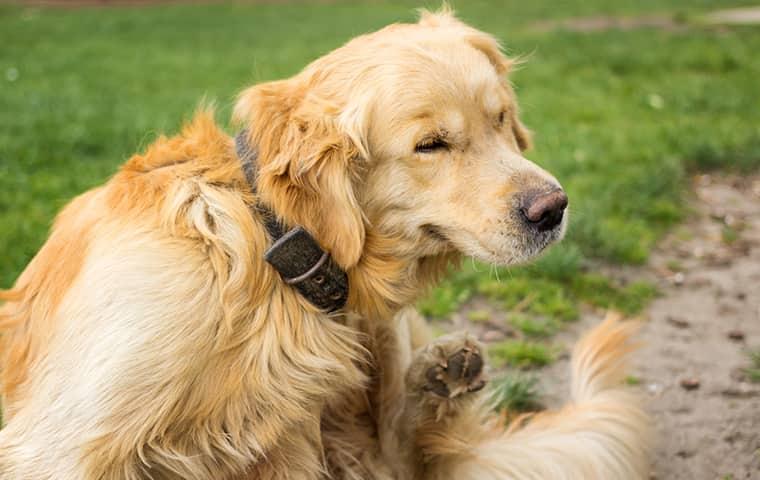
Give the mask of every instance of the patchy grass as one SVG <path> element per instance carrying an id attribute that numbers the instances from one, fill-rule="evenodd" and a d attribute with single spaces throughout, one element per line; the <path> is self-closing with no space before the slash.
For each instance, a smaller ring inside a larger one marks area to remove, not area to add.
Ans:
<path id="1" fill-rule="evenodd" d="M 494 364 L 504 366 L 509 366 L 521 368 L 529 368 L 545 366 L 553 361 L 555 357 L 555 353 L 552 347 L 542 343 L 520 340 L 508 340 L 489 345 L 489 356 Z"/>
<path id="2" fill-rule="evenodd" d="M 472 322 L 478 323 L 485 322 L 489 321 L 491 317 L 491 313 L 487 310 L 471 310 L 467 312 L 467 318 Z"/>
<path id="3" fill-rule="evenodd" d="M 544 407 L 540 401 L 540 393 L 538 387 L 538 380 L 535 376 L 512 372 L 491 381 L 492 392 L 495 411 L 505 412 L 509 415 L 540 410 Z"/>
<path id="4" fill-rule="evenodd" d="M 750 366 L 746 367 L 744 370 L 747 377 L 751 382 L 760 383 L 760 347 L 750 351 L 748 354 L 750 361 Z"/>
<path id="5" fill-rule="evenodd" d="M 558 330 L 558 322 L 552 318 L 534 318 L 524 315 L 519 314 L 509 317 L 509 323 L 524 335 L 528 337 L 533 337 L 544 338 L 552 335 Z"/>
<path id="6" fill-rule="evenodd" d="M 739 239 L 740 235 L 737 229 L 727 225 L 722 228 L 721 234 L 722 240 L 725 244 L 729 245 L 733 244 Z"/>
<path id="7" fill-rule="evenodd" d="M 444 282 L 419 304 L 421 311 L 428 316 L 442 318 L 455 311 L 474 295 L 482 295 L 493 303 L 514 314 L 524 314 L 530 317 L 545 317 L 561 323 L 576 320 L 579 315 L 578 308 L 583 302 L 598 307 L 615 309 L 627 314 L 637 314 L 657 293 L 652 285 L 640 281 L 624 285 L 617 284 L 607 277 L 585 270 L 580 263 L 568 259 L 577 258 L 578 252 L 571 247 L 560 245 L 551 250 L 547 255 L 532 266 L 511 269 L 495 268 L 476 263 L 466 263 L 461 269 L 453 271 Z"/>

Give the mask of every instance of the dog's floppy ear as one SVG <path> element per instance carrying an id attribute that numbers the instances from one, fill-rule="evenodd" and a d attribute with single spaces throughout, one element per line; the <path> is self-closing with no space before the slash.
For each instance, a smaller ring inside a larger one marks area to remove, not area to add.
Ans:
<path id="1" fill-rule="evenodd" d="M 365 151 L 360 143 L 358 129 L 353 129 L 338 106 L 310 92 L 307 85 L 297 78 L 261 84 L 248 89 L 240 95 L 234 114 L 236 121 L 249 130 L 249 144 L 258 150 L 258 175 L 257 186 L 261 199 L 280 217 L 303 226 L 310 231 L 340 266 L 346 269 L 356 264 L 361 256 L 365 235 L 364 219 L 354 192 L 358 165 Z"/>

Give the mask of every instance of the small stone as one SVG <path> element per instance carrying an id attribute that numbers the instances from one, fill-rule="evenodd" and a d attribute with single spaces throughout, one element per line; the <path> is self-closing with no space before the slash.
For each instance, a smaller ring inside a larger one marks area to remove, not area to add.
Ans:
<path id="1" fill-rule="evenodd" d="M 745 338 L 745 334 L 743 331 L 736 329 L 732 330 L 730 330 L 727 334 L 727 336 L 730 340 L 740 342 L 744 340 Z"/>
<path id="2" fill-rule="evenodd" d="M 689 391 L 698 389 L 700 386 L 700 382 L 698 379 L 694 378 L 685 378 L 680 381 L 680 384 L 682 388 Z"/>
<path id="3" fill-rule="evenodd" d="M 736 298 L 739 300 L 743 300 L 742 301 L 746 299 L 746 295 L 747 296 L 745 292 L 739 292 L 736 294 Z"/>
<path id="4" fill-rule="evenodd" d="M 683 273 L 681 272 L 677 272 L 671 277 L 671 281 L 672 281 L 674 285 L 680 286 L 684 283 L 685 277 Z"/>
<path id="5" fill-rule="evenodd" d="M 667 322 L 674 327 L 682 329 L 691 327 L 690 326 L 690 322 L 680 317 L 668 316 L 667 318 Z"/>
<path id="6" fill-rule="evenodd" d="M 724 441 L 730 444 L 734 444 L 737 440 L 741 440 L 743 436 L 741 432 L 734 432 L 727 435 L 723 438 Z"/>
<path id="7" fill-rule="evenodd" d="M 680 450 L 675 454 L 679 457 L 685 459 L 693 457 L 695 454 L 695 452 L 688 450 Z"/>

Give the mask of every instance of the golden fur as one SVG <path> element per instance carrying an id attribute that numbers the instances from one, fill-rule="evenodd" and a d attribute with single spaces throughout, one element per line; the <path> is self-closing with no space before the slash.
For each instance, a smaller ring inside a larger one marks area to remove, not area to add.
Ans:
<path id="1" fill-rule="evenodd" d="M 609 320 L 578 345 L 573 362 L 573 403 L 558 413 L 538 415 L 520 429 L 503 433 L 488 416 L 480 368 L 460 378 L 443 369 L 457 355 L 480 356 L 480 345 L 461 332 L 433 340 L 419 316 L 408 307 L 461 253 L 504 265 L 529 259 L 563 234 L 564 225 L 542 234 L 528 232 L 513 214 L 520 196 L 530 189 L 559 188 L 553 177 L 521 156 L 530 136 L 519 121 L 514 94 L 505 76 L 511 66 L 493 38 L 466 25 L 446 11 L 424 14 L 417 25 L 394 25 L 356 39 L 313 63 L 293 78 L 254 86 L 242 93 L 234 114 L 259 152 L 256 197 L 245 180 L 230 137 L 217 127 L 210 112 L 201 112 L 178 136 L 158 139 L 145 153 L 132 157 L 108 183 L 73 200 L 57 218 L 48 241 L 10 290 L 1 293 L 0 320 L 5 427 L 0 433 L 0 476 L 5 479 L 431 479 L 642 479 L 646 473 L 646 417 L 619 384 L 631 324 Z M 283 282 L 261 257 L 270 242 L 262 220 L 251 207 L 258 201 L 267 205 L 286 223 L 303 225 L 348 273 L 351 290 L 345 313 L 327 317 Z M 437 367 L 452 393 L 447 397 L 431 394 L 428 371 Z M 445 140 L 445 148 L 418 148 L 432 139 Z"/>

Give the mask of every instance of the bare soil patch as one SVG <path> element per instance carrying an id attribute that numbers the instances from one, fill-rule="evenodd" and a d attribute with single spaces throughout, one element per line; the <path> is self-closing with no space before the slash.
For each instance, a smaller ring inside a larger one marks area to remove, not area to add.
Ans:
<path id="1" fill-rule="evenodd" d="M 170 5 L 189 4 L 193 5 L 230 3 L 229 0 L 18 0 L 16 3 L 20 5 L 36 7 L 77 8 L 86 7 L 142 7 L 160 5 Z M 314 0 L 239 0 L 238 3 L 245 4 L 270 4 L 303 3 Z M 320 3 L 328 3 L 328 0 L 316 0 Z"/>
<path id="2" fill-rule="evenodd" d="M 681 31 L 693 26 L 701 26 L 714 27 L 736 25 L 755 25 L 760 24 L 760 7 L 747 7 L 714 11 L 701 16 L 693 17 L 676 14 L 669 15 L 665 14 L 626 17 L 616 16 L 594 16 L 573 18 L 555 21 L 543 21 L 532 24 L 530 28 L 537 31 L 545 32 L 555 30 L 565 30 L 581 32 L 597 32 L 611 30 L 630 30 L 646 28 L 651 28 L 670 31 Z"/>
<path id="3" fill-rule="evenodd" d="M 669 30 L 683 29 L 686 26 L 681 22 L 677 22 L 672 16 L 658 15 L 648 15 L 650 16 L 628 17 L 604 16 L 595 16 L 574 18 L 557 21 L 544 21 L 535 23 L 531 26 L 533 30 L 544 32 L 558 29 L 582 32 L 596 32 L 610 30 L 630 30 L 644 28 L 655 28 Z"/>
<path id="4" fill-rule="evenodd" d="M 760 24 L 760 6 L 758 7 L 751 7 L 730 9 L 715 11 L 705 16 L 706 21 L 714 23 L 722 24 L 751 25 Z"/>

